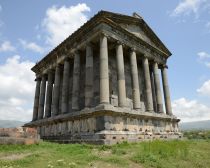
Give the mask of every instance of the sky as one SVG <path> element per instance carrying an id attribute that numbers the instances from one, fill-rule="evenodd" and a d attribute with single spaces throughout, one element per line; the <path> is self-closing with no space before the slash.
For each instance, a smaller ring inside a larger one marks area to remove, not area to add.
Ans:
<path id="1" fill-rule="evenodd" d="M 104 1 L 94 0 L 79 1 L 73 0 L 56 0 L 46 1 L 38 0 L 34 1 L 22 0 L 0 0 L 0 119 L 7 120 L 31 121 L 32 115 L 33 103 L 35 87 L 35 74 L 30 70 L 33 65 L 78 28 L 97 13 L 98 11 L 103 10 L 130 15 L 135 12 L 142 16 L 147 23 L 161 40 L 173 54 L 168 60 L 168 74 L 171 96 L 173 112 L 183 122 L 203 120 L 210 119 L 210 0 L 175 0 L 171 1 L 165 0 L 123 0 L 108 0 Z"/>

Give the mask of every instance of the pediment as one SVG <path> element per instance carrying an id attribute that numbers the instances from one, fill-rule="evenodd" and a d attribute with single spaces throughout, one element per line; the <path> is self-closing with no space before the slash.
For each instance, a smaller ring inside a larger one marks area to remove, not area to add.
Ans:
<path id="1" fill-rule="evenodd" d="M 105 17 L 110 19 L 112 21 L 119 25 L 121 27 L 134 35 L 147 43 L 152 46 L 162 51 L 168 55 L 169 57 L 171 54 L 171 53 L 159 38 L 148 25 L 141 17 L 137 18 L 135 17 L 129 16 L 113 13 L 108 12 L 104 12 L 106 16 Z"/>
<path id="2" fill-rule="evenodd" d="M 156 45 L 151 38 L 152 37 L 148 37 L 148 36 L 141 27 L 133 24 L 134 25 L 130 24 L 120 24 L 121 28 L 122 27 L 128 31 L 136 36 L 149 44 L 157 47 L 159 46 L 156 46 Z"/>

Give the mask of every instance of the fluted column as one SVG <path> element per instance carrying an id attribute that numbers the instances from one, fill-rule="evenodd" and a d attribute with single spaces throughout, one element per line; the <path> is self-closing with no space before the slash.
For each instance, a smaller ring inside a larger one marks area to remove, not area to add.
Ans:
<path id="1" fill-rule="evenodd" d="M 92 46 L 91 44 L 87 44 L 86 49 L 86 65 L 85 69 L 86 67 L 85 83 L 85 107 L 91 107 L 93 103 L 93 76 L 94 78 L 93 69 L 93 51 Z"/>
<path id="2" fill-rule="evenodd" d="M 79 98 L 80 82 L 80 54 L 77 52 L 75 52 L 74 60 L 73 73 L 73 81 L 72 96 L 72 110 L 79 110 Z"/>
<path id="3" fill-rule="evenodd" d="M 53 72 L 54 71 L 50 70 L 48 72 L 48 79 L 47 90 L 46 97 L 45 112 L 45 118 L 47 118 L 51 116 L 51 110 L 52 100 L 53 84 Z"/>
<path id="4" fill-rule="evenodd" d="M 60 65 L 57 65 L 56 67 L 55 76 L 55 80 L 53 92 L 52 108 L 52 116 L 54 116 L 58 114 L 59 112 L 59 97 L 60 87 L 61 73 L 61 69 Z"/>
<path id="5" fill-rule="evenodd" d="M 68 104 L 68 111 L 71 112 L 72 112 L 72 95 L 73 81 L 73 61 L 74 60 L 70 61 L 70 67 L 69 82 L 69 94 L 68 98 L 69 96 L 68 102 L 69 106 Z"/>
<path id="6" fill-rule="evenodd" d="M 131 70 L 132 86 L 133 102 L 133 108 L 135 109 L 139 109 L 141 108 L 140 97 L 139 83 L 138 74 L 137 62 L 136 57 L 136 53 L 133 48 L 130 53 L 130 62 Z"/>
<path id="7" fill-rule="evenodd" d="M 155 85 L 154 74 L 153 69 L 154 68 L 150 67 L 150 72 L 151 84 L 152 94 L 153 104 L 153 108 L 154 112 L 157 112 L 157 107 L 156 94 Z"/>
<path id="8" fill-rule="evenodd" d="M 46 76 L 44 75 L 42 76 L 41 87 L 40 93 L 39 104 L 38 115 L 38 119 L 42 119 L 44 114 L 44 109 L 45 99 L 46 85 Z"/>
<path id="9" fill-rule="evenodd" d="M 163 104 L 161 91 L 160 82 L 159 76 L 158 65 L 155 61 L 153 64 L 154 80 L 155 84 L 156 96 L 157 106 L 157 110 L 159 113 L 163 113 Z"/>
<path id="10" fill-rule="evenodd" d="M 145 80 L 146 92 L 146 110 L 149 111 L 153 111 L 153 102 L 152 95 L 151 82 L 150 75 L 149 66 L 148 59 L 145 57 L 143 60 L 144 76 Z"/>
<path id="11" fill-rule="evenodd" d="M 163 67 L 161 70 L 162 75 L 162 79 L 163 89 L 165 101 L 166 114 L 171 115 L 172 115 L 172 111 L 171 104 L 170 95 L 168 81 L 167 75 L 167 71 L 166 67 Z"/>
<path id="12" fill-rule="evenodd" d="M 64 62 L 64 70 L 63 77 L 62 92 L 62 102 L 61 113 L 63 114 L 68 112 L 68 103 L 69 87 L 69 79 L 70 67 L 70 63 L 68 58 L 66 58 Z"/>
<path id="13" fill-rule="evenodd" d="M 118 40 L 116 48 L 116 55 L 117 69 L 118 85 L 118 106 L 123 107 L 127 106 L 126 105 L 126 96 L 125 81 L 124 66 L 123 49 L 122 45 Z"/>
<path id="14" fill-rule="evenodd" d="M 39 104 L 40 90 L 41 78 L 37 78 L 35 79 L 36 83 L 36 87 L 35 92 L 34 102 L 33 113 L 33 117 L 32 121 L 34 121 L 38 119 L 38 110 Z"/>
<path id="15" fill-rule="evenodd" d="M 100 38 L 100 103 L 103 104 L 103 103 L 108 104 L 110 103 L 109 98 L 109 75 L 108 58 L 108 49 L 107 38 L 103 33 Z"/>

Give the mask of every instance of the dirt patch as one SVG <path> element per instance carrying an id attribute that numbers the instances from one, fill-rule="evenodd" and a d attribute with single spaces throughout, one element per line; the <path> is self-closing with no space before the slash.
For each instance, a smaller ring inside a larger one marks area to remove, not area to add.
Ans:
<path id="1" fill-rule="evenodd" d="M 32 155 L 32 153 L 27 153 L 23 154 L 13 154 L 5 156 L 2 156 L 1 155 L 0 160 L 12 160 L 10 161 L 14 160 L 17 160 L 22 159 L 28 156 Z"/>
<path id="2" fill-rule="evenodd" d="M 101 151 L 97 149 L 93 149 L 93 153 L 98 156 L 101 157 L 106 157 L 111 155 L 112 153 L 112 151 L 110 150 L 104 150 L 106 151 L 101 150 Z"/>
<path id="3" fill-rule="evenodd" d="M 122 168 L 122 166 L 110 163 L 108 163 L 101 161 L 97 161 L 89 163 L 87 167 L 85 168 L 99 168 L 103 167 L 110 168 Z M 138 168 L 144 168 L 138 164 L 132 162 L 131 161 L 127 167 L 128 168 L 135 168 L 133 167 Z"/>

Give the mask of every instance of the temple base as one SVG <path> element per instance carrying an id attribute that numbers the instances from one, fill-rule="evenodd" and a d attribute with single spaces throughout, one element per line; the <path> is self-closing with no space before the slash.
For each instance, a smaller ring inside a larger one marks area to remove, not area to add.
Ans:
<path id="1" fill-rule="evenodd" d="M 32 121 L 24 126 L 36 127 L 41 139 L 54 142 L 63 143 L 80 143 L 103 144 L 114 144 L 120 142 L 126 141 L 131 142 L 136 142 L 145 140 L 162 139 L 178 139 L 182 138 L 182 134 L 179 131 L 178 124 L 179 120 L 173 116 L 171 116 L 164 114 L 142 112 L 137 110 L 124 111 L 126 108 L 120 108 L 107 105 L 101 105 L 93 109 L 86 109 L 82 111 L 73 113 L 63 114 L 53 117 L 36 121 Z"/>

